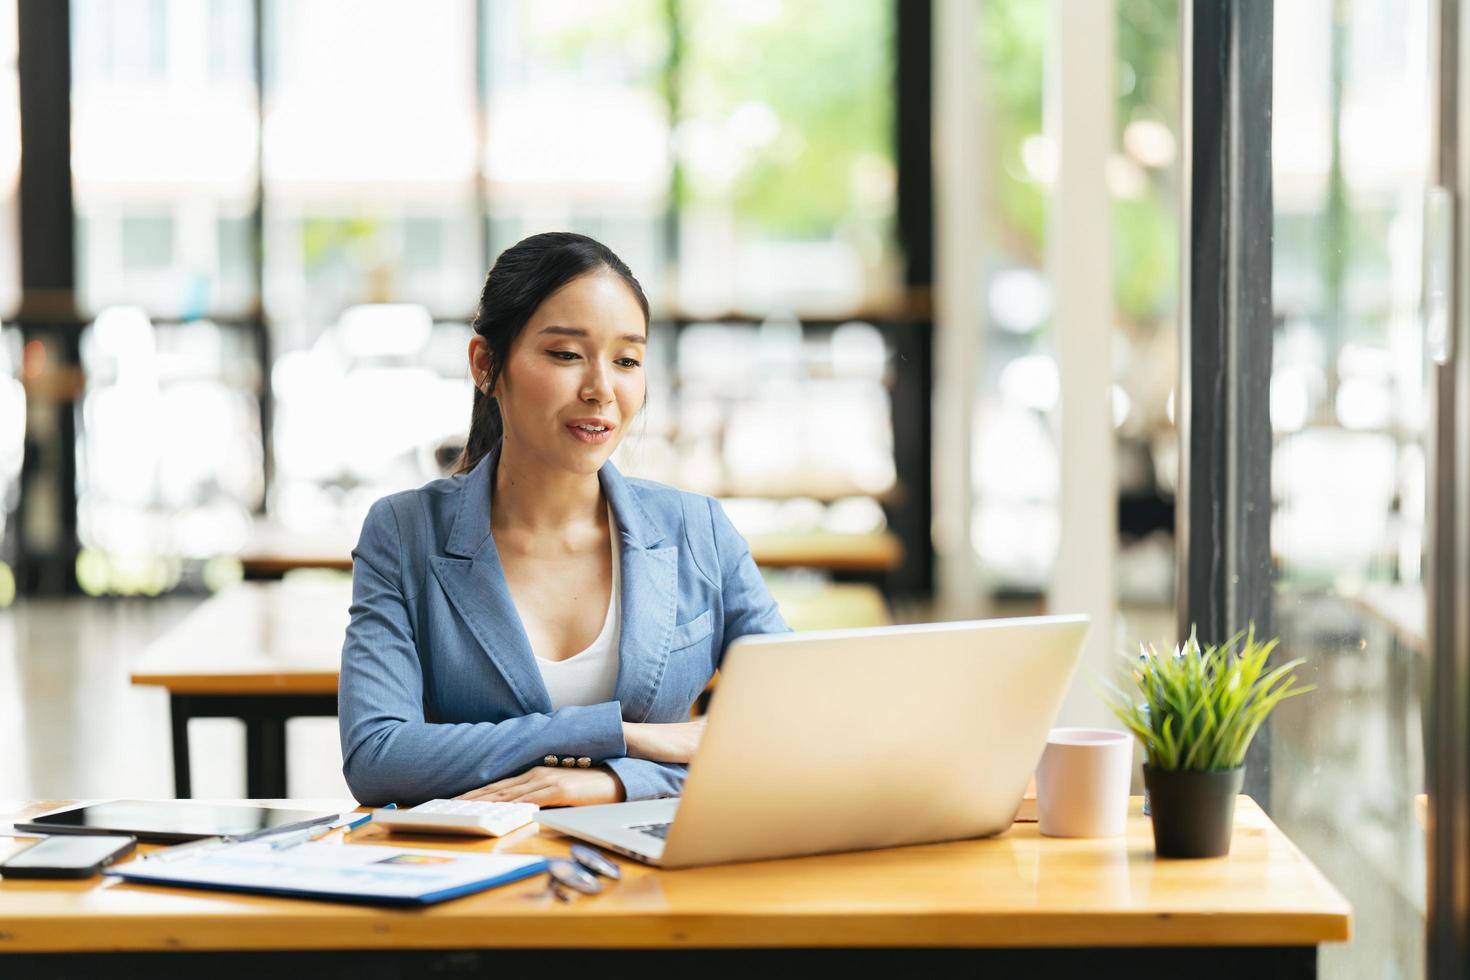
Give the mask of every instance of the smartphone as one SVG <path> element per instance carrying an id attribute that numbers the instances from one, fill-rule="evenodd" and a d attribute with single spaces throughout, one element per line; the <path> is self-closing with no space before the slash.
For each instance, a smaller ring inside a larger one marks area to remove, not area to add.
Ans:
<path id="1" fill-rule="evenodd" d="M 102 868 L 131 853 L 136 847 L 137 839 L 131 836 L 111 835 L 58 835 L 45 838 L 0 864 L 0 876 L 12 878 L 87 878 L 99 874 Z"/>

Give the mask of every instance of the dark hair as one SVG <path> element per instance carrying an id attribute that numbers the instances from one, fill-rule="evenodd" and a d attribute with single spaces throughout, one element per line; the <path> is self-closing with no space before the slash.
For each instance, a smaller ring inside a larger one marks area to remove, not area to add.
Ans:
<path id="1" fill-rule="evenodd" d="M 587 236 L 566 232 L 550 232 L 529 236 L 501 253 L 485 279 L 472 329 L 488 343 L 490 363 L 489 388 L 493 390 L 506 365 L 513 342 L 540 305 L 557 290 L 582 275 L 605 269 L 619 276 L 635 296 L 648 325 L 650 310 L 644 291 L 625 263 L 608 247 Z M 496 399 L 475 386 L 468 442 L 456 463 L 455 474 L 470 470 L 502 439 L 503 425 Z"/>

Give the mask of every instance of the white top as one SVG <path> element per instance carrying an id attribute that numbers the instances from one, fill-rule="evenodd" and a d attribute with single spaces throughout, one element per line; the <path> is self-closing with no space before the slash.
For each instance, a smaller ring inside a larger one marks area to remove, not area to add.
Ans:
<path id="1" fill-rule="evenodd" d="M 600 704 L 614 699 L 619 663 L 620 615 L 620 545 L 617 525 L 609 505 L 608 514 L 612 556 L 612 581 L 608 606 L 602 630 L 587 648 L 564 661 L 552 661 L 536 656 L 536 662 L 550 697 L 553 711 L 566 706 Z"/>

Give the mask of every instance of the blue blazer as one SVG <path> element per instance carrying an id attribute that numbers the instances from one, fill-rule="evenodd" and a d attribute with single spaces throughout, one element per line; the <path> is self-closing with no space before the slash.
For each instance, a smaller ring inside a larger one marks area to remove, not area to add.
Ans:
<path id="1" fill-rule="evenodd" d="M 544 756 L 586 756 L 613 769 L 631 801 L 679 794 L 687 767 L 627 758 L 621 722 L 687 722 L 692 705 L 720 664 L 725 647 L 739 635 L 788 630 L 745 544 L 715 500 L 650 481 L 624 478 L 609 461 L 597 473 L 621 534 L 621 639 L 614 701 L 553 709 L 504 576 L 490 527 L 491 493 L 499 446 L 468 472 L 381 499 L 371 507 L 353 555 L 353 599 L 340 666 L 339 717 L 344 776 L 355 798 L 367 805 L 449 798 L 540 764 Z"/>

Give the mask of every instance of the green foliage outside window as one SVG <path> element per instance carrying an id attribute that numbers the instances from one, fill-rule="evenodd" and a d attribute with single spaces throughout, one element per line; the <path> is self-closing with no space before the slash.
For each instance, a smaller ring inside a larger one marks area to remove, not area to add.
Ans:
<path id="1" fill-rule="evenodd" d="M 1043 263 L 1047 201 L 1046 186 L 1027 168 L 1023 150 L 1026 139 L 1043 133 L 1043 87 L 1046 45 L 1053 5 L 1027 0 L 989 0 L 981 6 L 979 46 L 994 164 L 996 227 L 991 229 L 992 239 L 1010 261 L 1040 269 Z M 1118 310 L 1127 321 L 1149 324 L 1173 308 L 1177 287 L 1177 160 L 1171 165 L 1143 169 L 1147 181 L 1139 195 L 1113 199 L 1115 291 Z M 1120 0 L 1117 10 L 1118 100 L 1115 111 L 1119 146 L 1128 123 L 1144 119 L 1164 123 L 1177 138 L 1179 111 L 1178 0 Z"/>
<path id="2" fill-rule="evenodd" d="M 767 141 L 749 145 L 728 189 L 688 180 L 679 203 L 728 194 L 742 225 L 765 236 L 784 238 L 825 238 L 842 229 L 858 232 L 884 222 L 892 213 L 894 67 L 892 57 L 892 3 L 887 0 L 802 0 L 798 3 L 770 4 L 767 17 L 753 16 L 745 4 L 678 3 L 681 42 L 679 107 L 682 119 L 723 123 L 744 106 L 768 107 L 778 125 Z"/>

